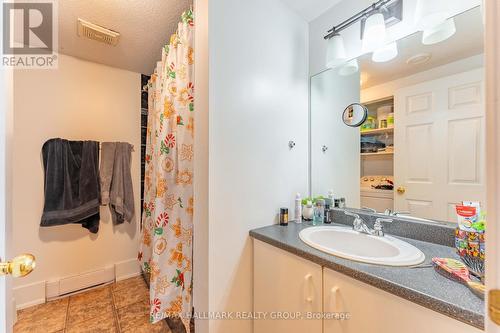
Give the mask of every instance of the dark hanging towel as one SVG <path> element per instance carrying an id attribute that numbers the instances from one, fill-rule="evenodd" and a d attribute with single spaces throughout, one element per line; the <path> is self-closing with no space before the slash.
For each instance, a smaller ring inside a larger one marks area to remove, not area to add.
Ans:
<path id="1" fill-rule="evenodd" d="M 98 169 L 99 159 L 99 142 L 91 141 L 70 141 L 58 138 L 49 140 L 43 145 L 42 152 L 45 176 L 44 185 L 45 202 L 43 214 L 41 220 L 41 226 L 46 227 L 74 223 L 80 224 L 92 233 L 98 233 L 100 217 L 99 211 L 100 203 L 99 173 Z"/>

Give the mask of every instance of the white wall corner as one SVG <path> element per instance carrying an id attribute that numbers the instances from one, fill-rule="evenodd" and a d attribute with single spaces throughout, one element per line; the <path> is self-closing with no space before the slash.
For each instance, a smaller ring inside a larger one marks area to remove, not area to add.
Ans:
<path id="1" fill-rule="evenodd" d="M 120 281 L 123 280 L 137 276 L 141 274 L 141 270 L 140 265 L 137 259 L 136 258 L 128 260 L 119 262 L 115 264 L 115 277 L 116 281 Z"/>
<path id="2" fill-rule="evenodd" d="M 46 280 L 37 282 L 13 288 L 14 300 L 17 310 L 45 303 L 46 299 Z"/>

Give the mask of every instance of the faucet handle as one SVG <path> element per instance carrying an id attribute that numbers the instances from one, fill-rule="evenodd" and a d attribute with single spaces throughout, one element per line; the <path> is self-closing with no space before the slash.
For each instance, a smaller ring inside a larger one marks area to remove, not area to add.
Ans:
<path id="1" fill-rule="evenodd" d="M 383 229 L 382 228 L 382 223 L 392 223 L 393 221 L 393 219 L 387 218 L 378 218 L 375 220 L 374 229 L 379 230 Z"/>
<path id="2" fill-rule="evenodd" d="M 392 223 L 393 221 L 393 219 L 389 218 L 377 218 L 375 222 L 375 224 L 388 223 Z"/>
<path id="3" fill-rule="evenodd" d="M 384 236 L 383 226 L 382 223 L 392 223 L 393 221 L 393 219 L 387 218 L 377 218 L 375 222 L 374 227 L 375 235 L 380 236 Z"/>

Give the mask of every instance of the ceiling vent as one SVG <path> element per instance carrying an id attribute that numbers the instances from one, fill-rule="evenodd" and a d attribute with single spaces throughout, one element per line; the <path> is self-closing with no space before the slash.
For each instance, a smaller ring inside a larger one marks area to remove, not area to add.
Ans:
<path id="1" fill-rule="evenodd" d="M 119 33 L 100 26 L 84 20 L 79 18 L 78 21 L 78 36 L 101 42 L 110 45 L 116 46 L 119 41 L 120 35 Z"/>

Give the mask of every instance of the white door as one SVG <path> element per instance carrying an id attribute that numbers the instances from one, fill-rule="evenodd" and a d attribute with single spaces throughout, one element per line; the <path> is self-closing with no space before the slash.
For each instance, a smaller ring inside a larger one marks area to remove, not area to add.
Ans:
<path id="1" fill-rule="evenodd" d="M 395 92 L 395 155 L 394 159 L 395 187 L 395 211 L 408 211 L 414 216 L 445 221 L 456 221 L 455 205 L 462 201 L 479 201 L 486 204 L 485 169 L 485 124 L 484 79 L 483 68 L 403 88 Z"/>

